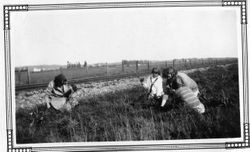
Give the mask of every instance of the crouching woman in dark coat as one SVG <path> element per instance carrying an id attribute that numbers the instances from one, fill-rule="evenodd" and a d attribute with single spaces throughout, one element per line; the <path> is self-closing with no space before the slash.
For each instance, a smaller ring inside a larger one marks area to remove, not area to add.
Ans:
<path id="1" fill-rule="evenodd" d="M 62 111 L 70 111 L 73 107 L 77 105 L 78 103 L 77 101 L 72 99 L 71 97 L 72 95 L 77 89 L 75 85 L 71 85 L 67 83 L 67 79 L 66 78 L 63 74 L 59 74 L 49 83 L 47 88 L 46 91 L 45 102 L 46 100 L 47 108 L 48 108 L 52 107 L 57 110 Z"/>

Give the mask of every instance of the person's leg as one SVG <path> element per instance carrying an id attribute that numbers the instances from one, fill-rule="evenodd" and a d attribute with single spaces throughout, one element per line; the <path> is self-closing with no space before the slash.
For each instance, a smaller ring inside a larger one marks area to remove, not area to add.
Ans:
<path id="1" fill-rule="evenodd" d="M 67 99 L 63 97 L 53 97 L 50 102 L 50 105 L 57 110 L 59 110 L 63 108 L 65 104 Z"/>
<path id="2" fill-rule="evenodd" d="M 205 112 L 205 108 L 203 104 L 200 101 L 198 97 L 199 91 L 199 90 L 194 91 L 186 87 L 182 87 L 180 88 L 176 91 L 178 96 L 184 101 L 186 105 L 192 108 L 196 111 L 200 113 L 204 113 Z"/>
<path id="3" fill-rule="evenodd" d="M 205 108 L 203 103 L 200 102 L 200 104 L 194 108 L 200 113 L 204 113 L 205 112 Z M 197 90 L 193 92 L 196 97 L 198 97 L 199 93 L 200 93 L 198 89 Z"/>

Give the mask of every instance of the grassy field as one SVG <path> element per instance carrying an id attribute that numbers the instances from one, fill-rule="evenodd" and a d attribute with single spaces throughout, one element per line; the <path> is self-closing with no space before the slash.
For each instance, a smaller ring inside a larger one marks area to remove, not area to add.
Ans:
<path id="1" fill-rule="evenodd" d="M 224 138 L 240 137 L 240 120 L 239 101 L 238 70 L 237 65 L 233 65 L 226 68 L 218 67 L 214 67 L 202 72 L 198 71 L 189 74 L 198 84 L 204 99 L 202 101 L 206 108 L 206 112 L 202 116 L 189 108 L 184 106 L 180 101 L 176 101 L 176 104 L 169 103 L 165 108 L 159 108 L 146 99 L 146 93 L 144 89 L 139 86 L 128 89 L 116 91 L 86 99 L 82 99 L 79 106 L 75 107 L 72 112 L 67 112 L 61 113 L 50 109 L 46 110 L 45 106 L 40 105 L 30 110 L 19 108 L 16 113 L 16 121 L 17 143 L 36 143 L 59 142 L 79 142 L 102 141 L 123 141 L 158 140 L 185 139 Z"/>

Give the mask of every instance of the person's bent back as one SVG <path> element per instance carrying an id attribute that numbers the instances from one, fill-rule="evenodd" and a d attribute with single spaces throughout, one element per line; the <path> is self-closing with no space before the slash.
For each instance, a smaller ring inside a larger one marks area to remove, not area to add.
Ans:
<path id="1" fill-rule="evenodd" d="M 164 77 L 167 81 L 167 83 L 165 87 L 172 91 L 185 102 L 185 104 L 196 110 L 196 111 L 200 113 L 204 113 L 205 112 L 205 108 L 203 104 L 200 101 L 198 97 L 199 91 L 197 83 L 186 74 L 181 72 L 176 71 L 174 68 L 170 67 L 171 68 L 164 69 L 163 72 L 163 79 Z"/>

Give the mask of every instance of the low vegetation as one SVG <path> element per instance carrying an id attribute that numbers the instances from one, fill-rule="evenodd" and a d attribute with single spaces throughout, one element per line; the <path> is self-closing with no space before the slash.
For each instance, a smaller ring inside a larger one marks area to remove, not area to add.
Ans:
<path id="1" fill-rule="evenodd" d="M 206 108 L 206 112 L 202 116 L 189 108 L 184 106 L 180 101 L 175 101 L 176 104 L 168 103 L 165 108 L 160 108 L 146 99 L 146 92 L 141 86 L 134 86 L 131 88 L 106 93 L 88 98 L 82 98 L 79 105 L 74 108 L 72 112 L 58 112 L 52 109 L 48 109 L 43 105 L 39 105 L 32 109 L 19 108 L 16 113 L 16 121 L 17 143 L 36 143 L 59 142 L 80 142 L 103 141 L 122 141 L 161 140 L 184 139 L 224 138 L 240 137 L 240 121 L 239 98 L 238 71 L 237 64 L 225 68 L 221 67 L 213 67 L 205 71 L 197 71 L 189 74 L 198 84 L 202 94 L 201 99 Z"/>

